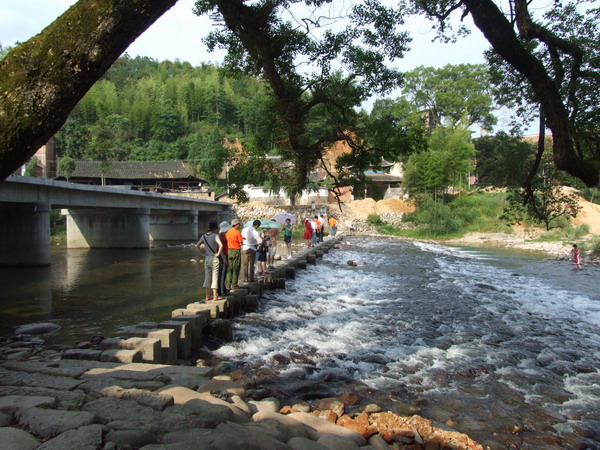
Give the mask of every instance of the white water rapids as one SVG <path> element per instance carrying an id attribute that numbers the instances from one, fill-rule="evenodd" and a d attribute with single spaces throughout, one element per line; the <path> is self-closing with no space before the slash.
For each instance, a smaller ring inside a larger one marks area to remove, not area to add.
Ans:
<path id="1" fill-rule="evenodd" d="M 573 271 L 570 263 L 547 260 L 538 256 L 487 250 L 468 250 L 397 240 L 356 238 L 325 255 L 317 264 L 297 273 L 297 280 L 287 281 L 286 289 L 265 293 L 259 311 L 235 319 L 235 341 L 218 349 L 215 354 L 244 368 L 277 370 L 279 388 L 291 398 L 312 398 L 357 389 L 366 401 L 376 401 L 391 410 L 395 404 L 417 404 L 421 415 L 440 424 L 451 423 L 454 428 L 493 448 L 519 447 L 524 448 L 600 448 L 600 287 L 598 267 L 585 267 L 583 271 Z M 526 431 L 511 435 L 515 423 Z M 359 266 L 351 267 L 345 261 L 354 260 Z"/>

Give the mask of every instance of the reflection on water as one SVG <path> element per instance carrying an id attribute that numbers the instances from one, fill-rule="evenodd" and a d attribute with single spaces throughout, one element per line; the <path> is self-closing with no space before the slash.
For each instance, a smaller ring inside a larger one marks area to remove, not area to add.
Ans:
<path id="1" fill-rule="evenodd" d="M 59 335 L 53 338 L 54 342 L 72 344 L 76 341 L 87 339 L 94 335 L 114 336 L 120 327 L 143 321 L 161 321 L 170 318 L 170 311 L 199 298 L 203 275 L 202 265 L 193 261 L 199 257 L 194 246 L 182 245 L 147 250 L 57 249 L 52 252 L 52 266 L 42 268 L 0 267 L 0 307 L 4 315 L 0 331 L 4 335 L 11 334 L 13 327 L 21 324 L 42 321 L 50 321 L 63 327 Z"/>

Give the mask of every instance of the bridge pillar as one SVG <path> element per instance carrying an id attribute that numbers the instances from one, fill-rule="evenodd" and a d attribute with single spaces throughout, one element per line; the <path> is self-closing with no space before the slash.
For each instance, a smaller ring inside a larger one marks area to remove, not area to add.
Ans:
<path id="1" fill-rule="evenodd" d="M 183 211 L 177 211 L 153 210 L 150 215 L 150 223 L 149 225 L 150 239 L 156 241 L 166 240 L 195 241 L 198 239 L 198 212 L 193 210 Z"/>
<path id="2" fill-rule="evenodd" d="M 16 203 L 0 202 L 0 265 L 50 265 L 50 205 L 42 203 Z"/>
<path id="3" fill-rule="evenodd" d="M 121 208 L 78 208 L 74 209 L 64 209 L 60 212 L 67 217 L 67 248 L 149 248 L 149 209 L 141 208 L 137 209 Z"/>

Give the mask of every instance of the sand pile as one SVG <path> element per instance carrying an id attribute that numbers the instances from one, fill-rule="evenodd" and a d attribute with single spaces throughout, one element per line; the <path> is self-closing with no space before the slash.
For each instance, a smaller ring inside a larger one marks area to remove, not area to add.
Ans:
<path id="1" fill-rule="evenodd" d="M 576 217 L 572 219 L 573 226 L 579 226 L 585 224 L 589 225 L 589 233 L 596 235 L 600 235 L 600 205 L 592 203 L 577 195 L 577 191 L 573 188 L 563 187 L 563 191 L 569 194 L 575 194 L 578 202 L 582 209 L 579 212 Z"/>
<path id="2" fill-rule="evenodd" d="M 371 214 L 402 213 L 406 213 L 414 211 L 414 205 L 410 202 L 399 199 L 389 199 L 378 201 L 376 201 L 371 198 L 360 200 L 356 200 L 345 205 L 351 214 L 361 217 L 365 217 Z"/>

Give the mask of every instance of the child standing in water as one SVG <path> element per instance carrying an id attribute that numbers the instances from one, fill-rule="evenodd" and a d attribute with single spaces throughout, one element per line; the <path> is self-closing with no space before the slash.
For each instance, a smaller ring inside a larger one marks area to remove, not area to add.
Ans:
<path id="1" fill-rule="evenodd" d="M 577 245 L 578 244 L 573 244 L 573 247 L 571 251 L 571 257 L 572 261 L 575 266 L 576 269 L 579 270 L 581 269 L 581 263 L 580 250 Z"/>

